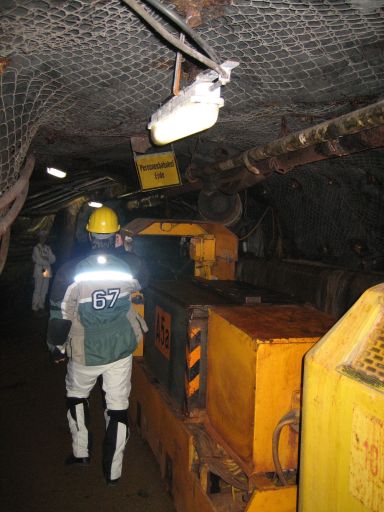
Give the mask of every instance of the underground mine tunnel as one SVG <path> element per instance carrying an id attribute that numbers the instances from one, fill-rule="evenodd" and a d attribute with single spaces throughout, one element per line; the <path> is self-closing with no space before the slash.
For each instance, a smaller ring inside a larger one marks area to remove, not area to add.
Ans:
<path id="1" fill-rule="evenodd" d="M 384 0 L 0 0 L 0 173 L 1 437 L 1 509 L 6 512 L 118 511 L 237 512 L 381 512 L 384 508 L 384 97 Z"/>

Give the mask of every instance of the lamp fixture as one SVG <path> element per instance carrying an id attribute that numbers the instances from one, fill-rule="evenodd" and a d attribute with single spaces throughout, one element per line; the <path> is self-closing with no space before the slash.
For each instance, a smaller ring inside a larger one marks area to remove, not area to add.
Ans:
<path id="1" fill-rule="evenodd" d="M 48 174 L 49 174 L 58 178 L 62 178 L 66 177 L 67 173 L 66 172 L 52 167 L 48 167 L 46 170 Z"/>
<path id="2" fill-rule="evenodd" d="M 88 206 L 95 208 L 99 208 L 103 206 L 103 204 L 99 202 L 93 201 L 89 201 L 88 204 Z"/>
<path id="3" fill-rule="evenodd" d="M 230 74 L 232 69 L 240 64 L 234 61 L 226 61 L 221 66 L 226 75 L 221 75 L 213 70 L 208 70 L 201 73 L 197 76 L 195 82 L 183 90 L 153 114 L 148 127 L 151 132 L 152 141 L 157 145 L 163 145 L 210 128 L 215 124 L 218 118 L 219 109 L 224 105 L 224 100 L 220 95 L 220 87 L 230 81 Z"/>
<path id="4" fill-rule="evenodd" d="M 169 19 L 174 24 L 182 30 L 179 39 L 166 29 L 136 0 L 121 0 L 126 4 L 164 39 L 180 52 L 193 58 L 210 69 L 198 75 L 195 82 L 178 93 L 178 87 L 181 69 L 181 58 L 179 53 L 176 59 L 175 78 L 173 90 L 175 95 L 172 99 L 152 115 L 148 128 L 151 132 L 151 137 L 154 144 L 163 145 L 199 132 L 208 129 L 216 123 L 219 110 L 224 104 L 224 100 L 220 96 L 220 86 L 229 82 L 231 70 L 240 64 L 234 61 L 226 61 L 219 66 L 216 53 L 195 31 L 172 10 L 156 0 L 142 0 Z M 185 35 L 203 50 L 206 56 L 185 43 Z"/>

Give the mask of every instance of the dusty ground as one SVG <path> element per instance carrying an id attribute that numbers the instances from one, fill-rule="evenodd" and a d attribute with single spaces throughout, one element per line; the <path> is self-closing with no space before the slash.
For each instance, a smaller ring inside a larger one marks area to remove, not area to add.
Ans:
<path id="1" fill-rule="evenodd" d="M 71 450 L 64 405 L 64 385 L 65 367 L 59 367 L 50 363 L 44 342 L 46 317 L 34 317 L 29 313 L 19 313 L 15 317 L 9 313 L 6 318 L 2 317 L 0 324 L 1 339 L 0 378 L 1 420 L 0 424 L 1 454 L 1 512 L 142 512 L 167 512 L 174 511 L 171 499 L 165 491 L 156 462 L 148 447 L 133 429 L 127 448 L 123 473 L 119 487 L 107 488 L 101 474 L 101 446 L 104 427 L 99 390 L 94 390 L 91 400 L 91 419 L 94 438 L 94 449 L 91 466 L 84 468 L 67 467 L 62 463 Z"/>

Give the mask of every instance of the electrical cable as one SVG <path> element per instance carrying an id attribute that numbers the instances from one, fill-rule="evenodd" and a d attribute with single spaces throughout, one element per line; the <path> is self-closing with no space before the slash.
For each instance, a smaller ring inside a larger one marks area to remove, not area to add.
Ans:
<path id="1" fill-rule="evenodd" d="M 143 0 L 144 2 L 149 4 L 167 17 L 176 25 L 181 29 L 183 33 L 189 36 L 213 61 L 218 62 L 218 57 L 215 51 L 193 30 L 178 14 L 162 4 L 157 0 Z"/>
<path id="2" fill-rule="evenodd" d="M 274 253 L 276 248 L 273 247 L 275 236 L 275 215 L 273 209 L 272 211 L 272 238 L 268 246 L 268 252 L 270 255 L 271 249 Z M 276 243 L 277 245 L 277 242 Z"/>
<path id="3" fill-rule="evenodd" d="M 263 213 L 261 217 L 258 221 L 255 226 L 253 226 L 249 232 L 245 235 L 241 237 L 237 240 L 242 241 L 243 241 L 247 239 L 260 225 L 269 210 L 273 210 L 272 209 L 271 207 L 267 207 Z"/>
<path id="4" fill-rule="evenodd" d="M 297 409 L 295 409 L 286 414 L 281 418 L 276 427 L 273 433 L 272 442 L 272 450 L 273 460 L 278 478 L 283 486 L 287 486 L 288 482 L 284 475 L 281 465 L 279 457 L 279 445 L 280 435 L 283 427 L 289 425 L 297 431 L 300 419 L 300 411 Z"/>
<path id="5" fill-rule="evenodd" d="M 174 36 L 159 23 L 142 7 L 134 0 L 122 0 L 127 5 L 137 14 L 142 18 L 163 38 L 173 46 L 183 53 L 188 55 L 205 66 L 212 69 L 217 72 L 220 77 L 227 78 L 229 74 L 214 61 L 206 57 L 202 54 L 179 40 L 178 38 Z"/>
<path id="6" fill-rule="evenodd" d="M 198 456 L 199 465 L 206 465 L 210 472 L 220 477 L 223 481 L 236 489 L 243 491 L 248 491 L 249 485 L 247 476 L 238 465 L 238 464 L 229 457 L 219 445 L 215 443 L 205 430 L 196 424 L 194 425 L 190 424 L 187 429 L 193 433 L 193 443 Z"/>

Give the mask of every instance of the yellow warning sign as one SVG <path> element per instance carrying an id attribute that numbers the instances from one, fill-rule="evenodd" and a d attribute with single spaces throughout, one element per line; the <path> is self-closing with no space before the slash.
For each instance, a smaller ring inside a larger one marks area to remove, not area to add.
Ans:
<path id="1" fill-rule="evenodd" d="M 135 155 L 135 162 L 142 190 L 148 190 L 179 185 L 181 181 L 174 152 L 170 152 L 166 152 L 144 155 Z"/>

